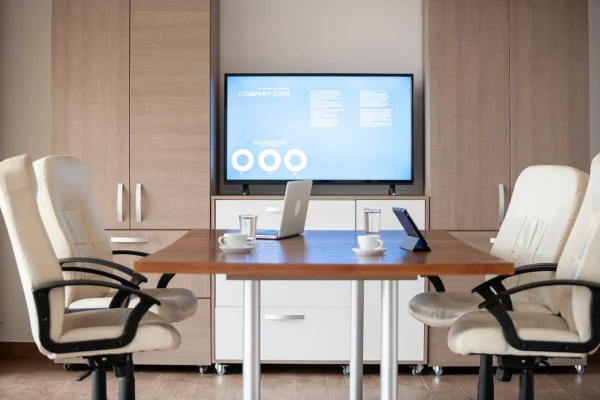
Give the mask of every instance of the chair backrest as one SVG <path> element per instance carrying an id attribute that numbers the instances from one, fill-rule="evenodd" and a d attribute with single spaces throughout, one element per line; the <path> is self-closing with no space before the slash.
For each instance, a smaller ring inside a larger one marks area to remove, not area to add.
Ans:
<path id="1" fill-rule="evenodd" d="M 580 211 L 560 259 L 556 279 L 574 279 L 600 282 L 600 154 L 593 159 L 591 167 L 590 180 Z M 562 286 L 554 288 L 559 304 L 561 316 L 567 321 L 571 330 L 577 333 L 583 341 L 589 339 L 591 334 L 591 293 L 587 288 L 581 287 Z"/>
<path id="2" fill-rule="evenodd" d="M 25 296 L 33 337 L 38 347 L 43 353 L 48 354 L 42 347 L 39 339 L 38 318 L 33 296 L 32 289 L 42 284 L 51 282 L 62 281 L 63 276 L 47 234 L 39 214 L 35 196 L 36 185 L 31 160 L 26 154 L 0 162 L 0 207 L 11 242 Z M 62 334 L 64 315 L 64 291 L 61 287 L 50 291 L 49 297 L 50 309 L 50 338 L 58 342 Z"/>
<path id="3" fill-rule="evenodd" d="M 548 262 L 555 263 L 559 260 L 581 206 L 589 178 L 588 174 L 572 167 L 540 165 L 528 167 L 519 175 L 514 188 L 509 207 L 490 254 L 514 262 L 517 266 L 534 263 Z M 517 301 L 521 300 L 530 301 L 546 307 L 554 313 L 558 313 L 557 301 L 552 288 L 541 288 L 520 293 L 512 298 Z M 539 273 L 518 275 L 506 281 L 506 287 L 512 287 L 534 281 L 554 279 L 554 272 L 540 272 Z"/>
<path id="4" fill-rule="evenodd" d="M 56 255 L 59 259 L 80 256 L 91 257 L 109 260 L 113 259 L 109 238 L 103 226 L 100 214 L 93 198 L 88 171 L 84 162 L 74 157 L 68 156 L 50 156 L 38 160 L 33 163 L 38 184 L 37 199 L 40 214 Z M 69 306 L 72 302 L 86 298 L 103 297 L 109 292 L 108 288 L 79 286 L 66 288 L 65 305 Z M 64 272 L 66 279 L 108 279 L 100 276 L 77 272 Z M 85 267 L 101 269 L 115 274 L 114 270 L 86 263 Z"/>

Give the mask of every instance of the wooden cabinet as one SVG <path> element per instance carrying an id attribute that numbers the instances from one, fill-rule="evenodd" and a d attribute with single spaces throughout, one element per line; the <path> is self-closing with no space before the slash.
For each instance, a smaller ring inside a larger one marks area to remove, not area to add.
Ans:
<path id="1" fill-rule="evenodd" d="M 53 153 L 74 155 L 84 160 L 89 167 L 94 194 L 107 229 L 177 229 L 208 228 L 210 224 L 210 198 L 214 175 L 211 175 L 211 139 L 216 131 L 214 98 L 217 70 L 210 56 L 216 56 L 217 1 L 211 0 L 58 0 L 53 2 L 53 47 L 52 51 L 53 89 Z"/>
<path id="2" fill-rule="evenodd" d="M 138 229 L 161 229 L 208 228 L 210 224 L 210 162 L 210 97 L 211 13 L 210 0 L 131 0 L 131 20 L 130 141 L 131 185 L 142 198 L 130 197 L 132 210 L 141 202 L 141 215 L 132 220 L 131 227 Z"/>
<path id="3" fill-rule="evenodd" d="M 430 225 L 432 229 L 475 230 L 498 229 L 499 193 L 498 188 L 500 184 L 508 187 L 510 180 L 509 40 L 508 0 L 424 0 L 425 26 L 424 40 L 426 95 L 426 126 L 430 151 L 429 185 L 430 205 Z"/>
<path id="4" fill-rule="evenodd" d="M 503 198 L 508 203 L 512 186 L 523 169 L 531 165 L 542 164 L 570 165 L 585 171 L 589 170 L 589 127 L 588 4 L 585 0 L 424 0 L 424 23 L 426 102 L 426 133 L 430 147 L 429 185 L 431 228 L 455 230 L 492 230 L 498 228 Z"/>
<path id="5" fill-rule="evenodd" d="M 511 176 L 513 184 L 522 170 L 530 165 L 541 164 L 569 165 L 588 172 L 590 167 L 589 146 L 590 141 L 588 10 L 588 0 L 510 0 L 511 66 Z"/>
<path id="6" fill-rule="evenodd" d="M 129 0 L 53 0 L 52 5 L 52 153 L 73 155 L 81 158 L 88 164 L 94 195 L 103 219 L 104 226 L 109 229 L 129 229 L 128 214 L 128 202 L 123 202 L 124 219 L 119 222 L 117 208 L 118 185 L 122 184 L 126 197 L 129 183 Z"/>

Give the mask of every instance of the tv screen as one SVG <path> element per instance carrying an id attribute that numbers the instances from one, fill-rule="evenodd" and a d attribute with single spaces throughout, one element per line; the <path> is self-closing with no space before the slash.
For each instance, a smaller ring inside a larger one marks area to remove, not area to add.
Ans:
<path id="1" fill-rule="evenodd" d="M 309 180 L 332 183 L 371 183 L 400 184 L 413 182 L 413 75 L 353 74 L 225 74 L 225 183 L 273 183 L 294 180 Z"/>

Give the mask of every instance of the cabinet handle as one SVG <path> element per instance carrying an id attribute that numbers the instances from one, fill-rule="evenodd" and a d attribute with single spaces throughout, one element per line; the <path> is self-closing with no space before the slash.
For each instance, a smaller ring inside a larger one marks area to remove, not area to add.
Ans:
<path id="1" fill-rule="evenodd" d="M 149 243 L 150 239 L 149 238 L 139 237 L 111 237 L 111 242 L 114 243 Z"/>
<path id="2" fill-rule="evenodd" d="M 265 317 L 266 320 L 274 320 L 278 321 L 291 320 L 304 320 L 306 316 L 302 315 L 288 315 L 270 314 L 266 314 Z"/>
<path id="3" fill-rule="evenodd" d="M 505 217 L 505 193 L 504 186 L 503 184 L 499 184 L 498 188 L 499 198 L 499 226 L 501 226 Z"/>
<path id="4" fill-rule="evenodd" d="M 124 221 L 123 210 L 123 184 L 119 182 L 117 192 L 117 214 L 118 222 L 122 222 Z"/>
<path id="5" fill-rule="evenodd" d="M 283 212 L 282 208 L 276 207 L 266 207 L 266 212 L 269 213 L 281 213 Z"/>
<path id="6" fill-rule="evenodd" d="M 139 223 L 143 222 L 142 221 L 142 184 L 137 182 L 136 187 L 136 221 Z"/>

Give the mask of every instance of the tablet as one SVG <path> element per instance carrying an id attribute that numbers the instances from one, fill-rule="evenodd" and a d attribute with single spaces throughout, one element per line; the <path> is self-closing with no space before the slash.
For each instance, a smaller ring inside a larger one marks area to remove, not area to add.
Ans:
<path id="1" fill-rule="evenodd" d="M 400 247 L 406 250 L 413 251 L 431 251 L 429 245 L 405 208 L 397 207 L 393 206 L 392 209 L 406 233 L 401 242 Z"/>

